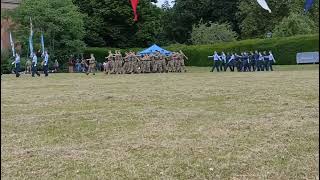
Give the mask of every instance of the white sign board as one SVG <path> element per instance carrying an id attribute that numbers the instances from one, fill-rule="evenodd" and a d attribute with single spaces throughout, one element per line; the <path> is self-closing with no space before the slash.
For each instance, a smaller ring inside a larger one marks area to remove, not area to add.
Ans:
<path id="1" fill-rule="evenodd" d="M 319 63 L 319 52 L 303 52 L 301 53 L 297 53 L 296 58 L 297 64 L 313 63 Z"/>

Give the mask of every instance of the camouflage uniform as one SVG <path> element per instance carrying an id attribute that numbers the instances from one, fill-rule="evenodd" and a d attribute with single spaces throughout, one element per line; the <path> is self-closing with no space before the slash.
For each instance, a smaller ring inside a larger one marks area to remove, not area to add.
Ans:
<path id="1" fill-rule="evenodd" d="M 91 56 L 91 58 L 87 60 L 89 60 L 89 67 L 87 73 L 86 72 L 87 75 L 92 72 L 94 76 L 95 74 L 95 70 L 96 62 L 94 57 L 92 53 Z"/>
<path id="2" fill-rule="evenodd" d="M 110 51 L 108 58 L 107 56 L 106 59 L 107 57 L 107 61 L 105 67 L 105 73 L 108 74 L 112 73 L 113 67 L 112 66 L 113 56 Z"/>

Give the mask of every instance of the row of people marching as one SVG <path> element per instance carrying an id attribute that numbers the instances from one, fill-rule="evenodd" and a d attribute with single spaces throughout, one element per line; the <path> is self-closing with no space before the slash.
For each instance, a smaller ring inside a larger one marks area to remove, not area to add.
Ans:
<path id="1" fill-rule="evenodd" d="M 37 58 L 36 52 L 33 52 L 31 56 L 32 60 L 30 65 L 28 64 L 31 62 L 27 62 L 26 65 L 26 69 L 29 69 L 30 72 L 30 70 L 29 66 L 32 66 L 31 67 L 31 73 L 32 77 L 34 77 L 36 73 L 38 77 L 40 74 L 37 70 L 38 60 L 38 56 Z M 44 59 L 43 60 L 41 63 L 45 76 L 48 76 L 48 64 L 49 56 L 47 51 L 46 51 L 40 56 Z M 18 77 L 20 76 L 20 56 L 18 52 L 16 52 L 14 58 L 15 60 L 11 63 L 15 66 L 14 70 L 17 78 Z"/>
<path id="2" fill-rule="evenodd" d="M 186 72 L 185 64 L 183 60 L 188 58 L 182 51 L 174 52 L 170 55 L 166 56 L 167 55 L 162 54 L 158 51 L 152 54 L 138 55 L 134 52 L 126 52 L 124 58 L 120 52 L 121 51 L 116 51 L 113 53 L 109 50 L 109 56 L 105 57 L 106 61 L 103 64 L 105 74 L 126 74 L 153 73 L 157 73 L 180 72 Z"/>
<path id="3" fill-rule="evenodd" d="M 220 56 L 216 51 L 215 51 L 213 56 L 212 56 L 214 63 L 211 71 L 212 73 L 215 69 L 219 72 L 220 71 L 226 71 L 229 69 L 233 72 L 236 68 L 238 72 L 259 71 L 273 71 L 273 67 L 272 66 L 276 61 L 271 51 L 270 50 L 267 54 L 265 50 L 263 53 L 257 51 L 248 53 L 244 52 L 239 55 L 236 53 L 228 53 L 226 55 L 223 51 Z"/>

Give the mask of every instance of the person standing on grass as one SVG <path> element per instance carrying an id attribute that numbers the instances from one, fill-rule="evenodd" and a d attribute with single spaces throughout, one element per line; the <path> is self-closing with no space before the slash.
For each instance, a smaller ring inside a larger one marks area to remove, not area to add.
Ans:
<path id="1" fill-rule="evenodd" d="M 269 71 L 269 57 L 267 53 L 266 52 L 265 50 L 263 53 L 264 62 L 264 66 L 266 71 Z"/>
<path id="2" fill-rule="evenodd" d="M 271 71 L 273 71 L 273 69 L 272 64 L 277 62 L 275 61 L 277 60 L 275 60 L 273 55 L 271 51 L 269 51 L 269 63 L 268 64 Z"/>
<path id="3" fill-rule="evenodd" d="M 251 51 L 249 56 L 250 64 L 249 63 L 250 72 L 252 69 L 253 73 L 256 69 L 255 63 L 256 64 L 254 57 L 254 53 Z"/>
<path id="4" fill-rule="evenodd" d="M 40 78 L 40 74 L 37 70 L 37 56 L 35 51 L 32 55 L 32 77 L 36 76 L 34 75 L 37 74 Z"/>
<path id="5" fill-rule="evenodd" d="M 231 56 L 228 52 L 227 58 L 227 62 L 225 67 L 225 71 L 229 68 L 232 73 L 234 70 L 234 68 L 235 66 L 234 67 L 235 63 L 234 65 L 235 57 L 233 53 L 231 53 Z"/>
<path id="6" fill-rule="evenodd" d="M 53 67 L 54 65 L 54 71 L 55 73 L 58 72 L 59 64 L 57 60 L 55 60 Z"/>
<path id="7" fill-rule="evenodd" d="M 20 73 L 20 56 L 17 52 L 15 55 L 15 61 L 14 61 L 11 63 L 15 65 L 15 71 L 16 77 L 19 77 L 20 75 L 19 71 Z"/>
<path id="8" fill-rule="evenodd" d="M 264 71 L 264 57 L 260 51 L 259 53 L 259 57 L 258 61 L 259 63 L 258 62 L 260 69 L 260 71 Z"/>
<path id="9" fill-rule="evenodd" d="M 237 69 L 238 72 L 242 71 L 241 70 L 241 56 L 240 56 L 236 53 L 234 54 L 235 58 L 235 65 Z"/>
<path id="10" fill-rule="evenodd" d="M 90 59 L 86 59 L 89 61 L 89 66 L 88 70 L 86 74 L 88 75 L 90 75 L 88 74 L 92 72 L 94 76 L 95 74 L 95 67 L 96 63 L 95 58 L 93 54 L 89 55 L 91 56 Z"/>
<path id="11" fill-rule="evenodd" d="M 222 52 L 221 57 L 220 67 L 220 71 L 223 71 L 224 66 L 225 68 L 226 62 L 226 56 L 224 52 Z"/>
<path id="12" fill-rule="evenodd" d="M 75 62 L 74 64 L 74 59 L 73 55 L 70 55 L 69 62 L 68 60 L 69 73 L 73 73 L 74 71 L 74 66 Z"/>
<path id="13" fill-rule="evenodd" d="M 259 54 L 257 50 L 256 50 L 253 56 L 253 58 L 255 62 L 255 69 L 256 71 L 260 71 L 259 56 Z"/>
<path id="14" fill-rule="evenodd" d="M 25 70 L 25 74 L 30 73 L 31 73 L 31 69 L 32 63 L 30 59 L 28 57 L 28 60 L 26 62 L 25 66 L 26 66 Z"/>
<path id="15" fill-rule="evenodd" d="M 213 72 L 216 67 L 217 72 L 219 72 L 219 68 L 221 59 L 217 52 L 215 50 L 213 57 L 214 64 L 213 65 L 211 72 Z"/>
<path id="16" fill-rule="evenodd" d="M 43 67 L 44 73 L 47 78 L 48 74 L 48 62 L 49 56 L 47 51 L 46 50 L 43 56 L 44 56 L 43 65 Z"/>

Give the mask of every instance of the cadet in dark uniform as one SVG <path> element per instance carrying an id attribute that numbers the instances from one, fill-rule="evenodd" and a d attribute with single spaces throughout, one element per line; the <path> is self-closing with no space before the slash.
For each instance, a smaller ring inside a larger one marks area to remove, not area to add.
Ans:
<path id="1" fill-rule="evenodd" d="M 224 52 L 222 52 L 221 57 L 220 67 L 220 71 L 223 71 L 224 66 L 225 68 L 226 62 L 226 56 Z"/>
<path id="2" fill-rule="evenodd" d="M 215 51 L 213 56 L 213 60 L 214 62 L 213 67 L 211 71 L 212 73 L 216 67 L 217 71 L 218 72 L 219 72 L 219 68 L 221 59 L 219 55 L 218 55 L 216 51 Z"/>
<path id="3" fill-rule="evenodd" d="M 254 54 L 251 50 L 249 57 L 250 61 L 250 70 L 254 71 L 252 72 L 256 71 L 256 65 L 255 67 L 256 63 L 254 56 Z"/>
<path id="4" fill-rule="evenodd" d="M 16 53 L 15 56 L 15 62 L 14 60 L 12 64 L 16 65 L 15 66 L 15 71 L 16 77 L 19 77 L 20 75 L 19 71 L 20 73 L 20 57 L 18 53 Z"/>
<path id="5" fill-rule="evenodd" d="M 235 56 L 235 64 L 238 72 L 241 72 L 241 67 L 242 69 L 241 63 L 242 65 L 241 59 L 242 57 L 238 55 L 237 54 L 236 52 L 234 56 Z"/>
<path id="6" fill-rule="evenodd" d="M 37 76 L 40 76 L 40 74 L 37 70 L 37 56 L 35 51 L 32 55 L 32 77 L 36 76 L 34 75 L 37 74 Z"/>
<path id="7" fill-rule="evenodd" d="M 264 71 L 264 58 L 262 54 L 261 53 L 260 51 L 259 53 L 259 57 L 258 62 L 260 70 L 260 71 Z"/>
<path id="8" fill-rule="evenodd" d="M 235 56 L 232 52 L 231 57 L 229 54 L 229 58 L 227 54 L 227 65 L 225 70 L 227 70 L 229 68 L 231 72 L 234 72 L 235 64 Z"/>
<path id="9" fill-rule="evenodd" d="M 271 71 L 273 71 L 273 69 L 272 64 L 276 62 L 273 55 L 271 51 L 269 51 L 269 63 L 268 64 Z"/>
<path id="10" fill-rule="evenodd" d="M 254 61 L 255 59 L 255 70 L 260 71 L 259 57 L 258 51 L 255 51 L 254 55 L 253 56 Z"/>
<path id="11" fill-rule="evenodd" d="M 49 56 L 47 51 L 45 51 L 44 56 L 43 64 L 43 68 L 45 76 L 48 76 L 48 60 Z"/>
<path id="12" fill-rule="evenodd" d="M 264 62 L 264 66 L 266 71 L 269 71 L 269 57 L 266 52 L 266 51 L 263 52 Z"/>
<path id="13" fill-rule="evenodd" d="M 243 72 L 247 72 L 250 71 L 250 64 L 248 63 L 250 63 L 248 54 L 245 52 L 244 51 L 242 58 L 243 62 L 242 60 L 243 64 L 242 62 L 243 65 L 242 70 Z"/>

